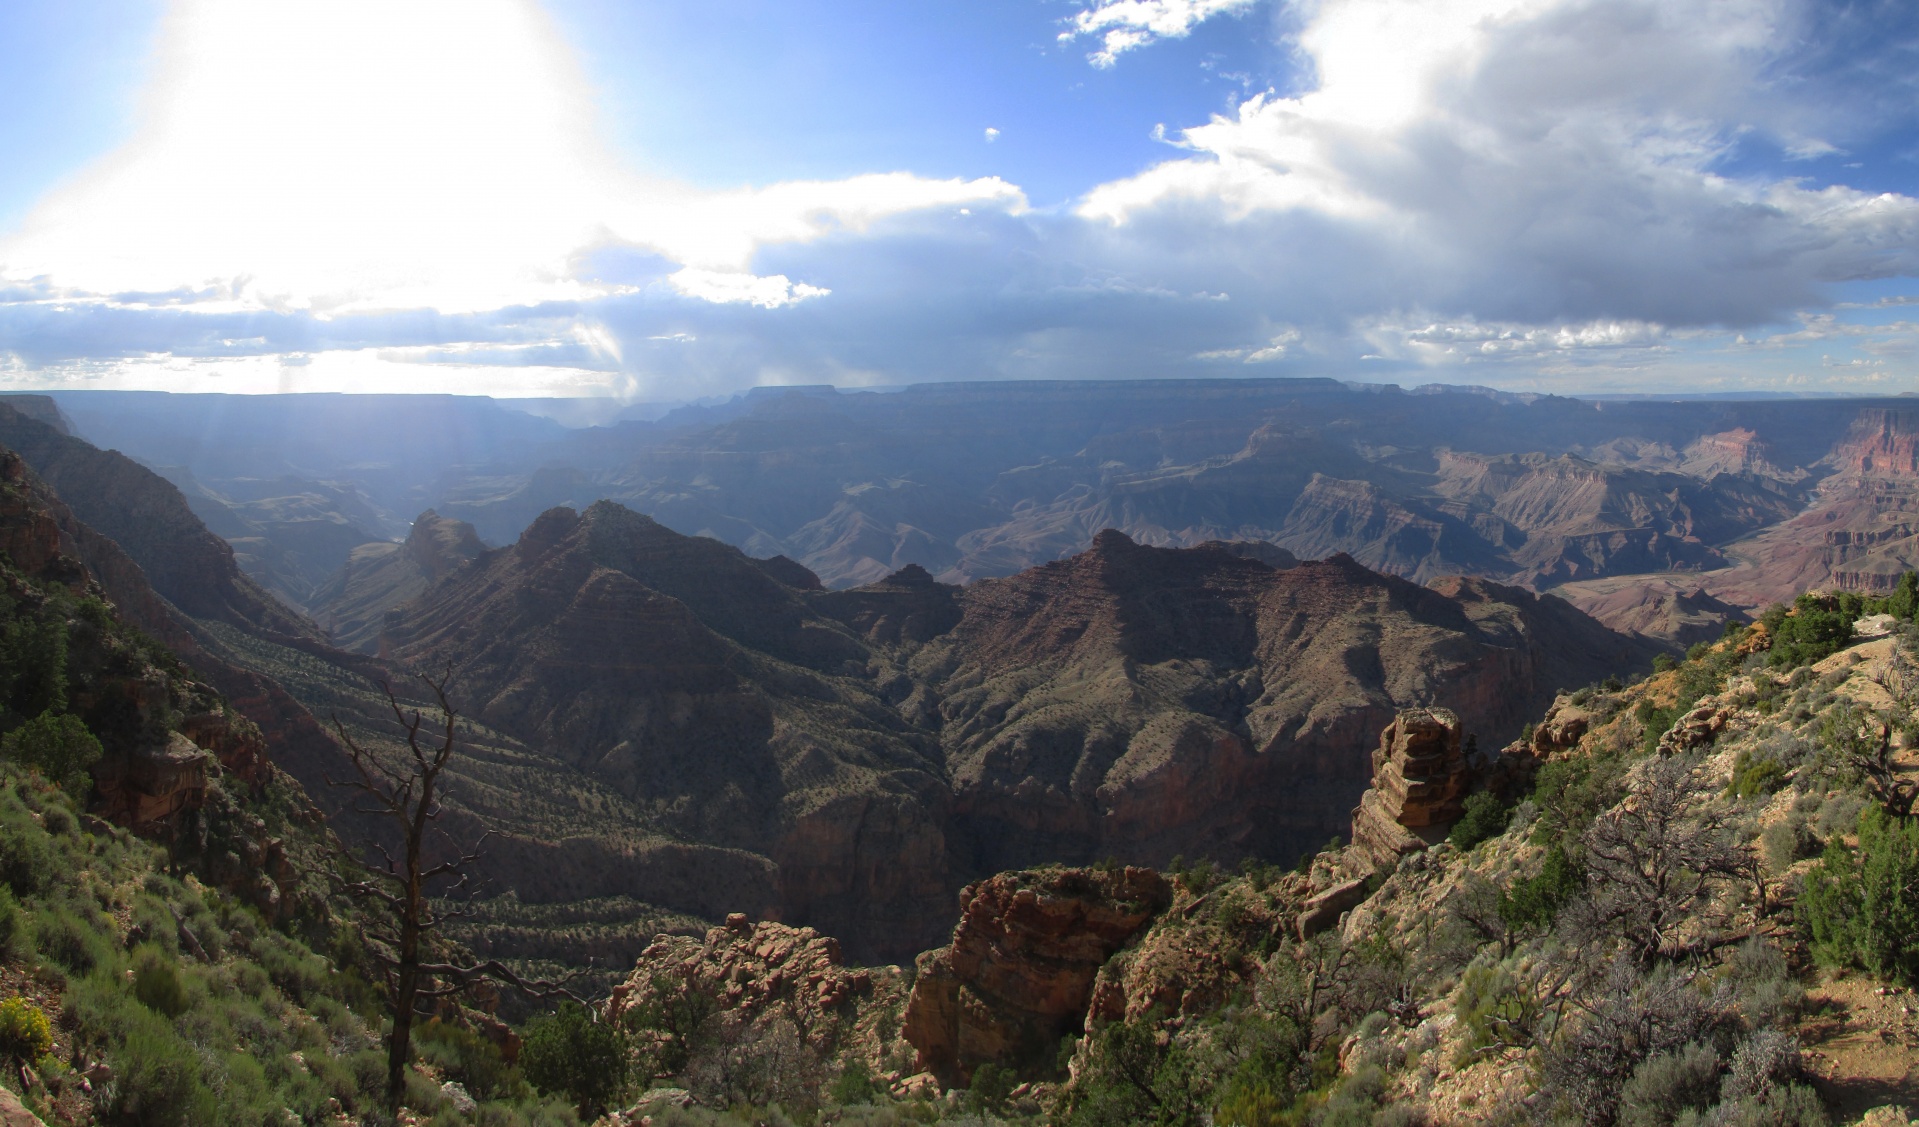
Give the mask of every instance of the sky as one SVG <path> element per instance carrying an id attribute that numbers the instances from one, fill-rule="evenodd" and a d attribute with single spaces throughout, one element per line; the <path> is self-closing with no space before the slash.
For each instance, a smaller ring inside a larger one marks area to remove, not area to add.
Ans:
<path id="1" fill-rule="evenodd" d="M 1898 394 L 1919 387 L 1919 5 L 1891 0 L 712 0 L 5 0 L 0 18 L 0 386 L 228 391 L 429 391 L 683 401 L 769 384 L 892 386 L 933 380 L 1313 376 L 1409 386 L 1436 382 L 1564 393 Z"/>

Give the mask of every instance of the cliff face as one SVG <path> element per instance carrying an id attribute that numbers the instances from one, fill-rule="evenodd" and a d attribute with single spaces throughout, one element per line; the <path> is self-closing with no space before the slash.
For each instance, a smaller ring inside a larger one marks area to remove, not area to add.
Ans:
<path id="1" fill-rule="evenodd" d="M 1896 479 L 1911 479 L 1919 476 L 1919 412 L 1887 409 L 1869 409 L 1861 411 L 1846 435 L 1834 450 L 1833 461 L 1841 472 Z"/>
<path id="2" fill-rule="evenodd" d="M 240 571 L 230 546 L 205 528 L 175 486 L 122 454 L 97 448 L 0 403 L 0 444 L 17 452 L 83 522 L 115 543 L 138 564 L 151 588 L 189 616 L 296 637 L 314 637 L 312 626 L 286 609 Z"/>

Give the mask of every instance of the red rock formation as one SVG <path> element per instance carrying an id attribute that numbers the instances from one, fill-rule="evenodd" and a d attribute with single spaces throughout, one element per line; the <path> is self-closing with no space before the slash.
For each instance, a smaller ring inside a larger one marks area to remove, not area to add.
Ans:
<path id="1" fill-rule="evenodd" d="M 1352 844 L 1377 866 L 1393 865 L 1402 856 L 1439 842 L 1463 813 L 1463 801 L 1473 781 L 1462 747 L 1462 733 L 1457 715 L 1442 709 L 1402 710 L 1386 728 L 1372 757 L 1374 780 L 1353 812 Z"/>
<path id="2" fill-rule="evenodd" d="M 1561 601 L 1477 580 L 1445 580 L 1425 589 L 1369 571 L 1343 556 L 1279 571 L 1221 551 L 1145 548 L 1110 530 L 1081 556 L 964 589 L 962 623 L 912 659 L 916 665 L 950 671 L 935 686 L 955 795 L 952 841 L 970 853 L 977 872 L 1016 868 L 1047 859 L 1088 860 L 1110 854 L 1126 861 L 1161 864 L 1180 854 L 1234 864 L 1243 856 L 1293 857 L 1350 828 L 1345 817 L 1372 775 L 1365 751 L 1398 708 L 1422 699 L 1445 701 L 1488 741 L 1510 737 L 1562 687 L 1643 665 L 1654 651 L 1605 631 Z"/>
<path id="3" fill-rule="evenodd" d="M 949 1085 L 965 1083 L 981 1062 L 1029 1065 L 1055 1051 L 1060 1038 L 1083 1027 L 1095 980 L 1103 964 L 1171 902 L 1171 888 L 1153 869 L 1127 868 L 1118 870 L 1058 869 L 1004 874 L 970 885 L 961 894 L 961 919 L 948 946 L 921 955 L 903 1035 L 918 1051 L 918 1066 Z"/>
<path id="4" fill-rule="evenodd" d="M 1919 477 L 1919 412 L 1878 408 L 1862 410 L 1846 436 L 1834 450 L 1833 460 L 1842 472 L 1875 477 L 1904 478 Z"/>
<path id="5" fill-rule="evenodd" d="M 102 815 L 116 823 L 151 832 L 183 813 L 200 806 L 205 797 L 210 756 L 186 737 L 175 731 L 164 744 L 145 745 L 126 753 L 105 757 L 94 771 Z"/>
<path id="6" fill-rule="evenodd" d="M 180 722 L 180 732 L 199 747 L 211 753 L 225 770 L 249 786 L 257 787 L 263 783 L 271 769 L 267 741 L 257 725 L 242 716 L 223 710 L 211 710 L 190 715 Z"/>
<path id="7" fill-rule="evenodd" d="M 1774 453 L 1770 445 L 1749 427 L 1737 427 L 1730 430 L 1700 436 L 1685 448 L 1684 468 L 1691 475 L 1707 478 L 1716 473 L 1780 473 L 1773 461 Z"/>
<path id="8" fill-rule="evenodd" d="M 618 1023 L 676 998 L 699 995 L 719 1012 L 735 1014 L 750 1023 L 777 1016 L 791 1022 L 810 1046 L 827 1056 L 849 1049 L 877 1072 L 898 1030 L 885 1028 L 885 1016 L 905 1001 L 905 984 L 898 968 L 854 968 L 843 965 L 839 942 L 810 928 L 795 928 L 776 923 L 750 923 L 744 914 L 735 914 L 700 938 L 662 934 L 642 953 L 625 982 L 615 988 L 605 1010 L 609 1020 Z"/>
<path id="9" fill-rule="evenodd" d="M 1402 710 L 1383 731 L 1373 755 L 1374 779 L 1353 811 L 1351 837 L 1354 852 L 1367 864 L 1378 869 L 1396 864 L 1401 857 L 1439 843 L 1463 814 L 1465 798 L 1474 791 L 1487 790 L 1511 799 L 1530 786 L 1533 766 L 1556 746 L 1570 746 L 1584 733 L 1589 717 L 1567 704 L 1549 713 L 1547 723 L 1535 729 L 1533 744 L 1515 743 L 1497 754 L 1466 747 L 1459 718 L 1449 710 L 1421 708 Z M 1327 909 L 1335 920 L 1347 905 Z M 1308 928 L 1303 915 L 1300 930 Z"/>

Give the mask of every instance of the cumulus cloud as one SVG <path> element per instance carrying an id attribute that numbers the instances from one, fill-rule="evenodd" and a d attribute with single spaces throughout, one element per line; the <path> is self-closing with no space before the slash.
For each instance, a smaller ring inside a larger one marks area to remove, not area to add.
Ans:
<path id="1" fill-rule="evenodd" d="M 1217 15 L 1241 13 L 1253 7 L 1259 0 L 1096 0 L 1093 4 L 1076 14 L 1059 38 L 1064 42 L 1084 37 L 1096 38 L 1101 46 L 1087 58 L 1095 67 L 1112 68 L 1121 54 L 1163 38 L 1182 38 L 1198 25 Z"/>
<path id="2" fill-rule="evenodd" d="M 1919 204 L 1909 197 L 1726 175 L 1719 164 L 1736 138 L 1775 119 L 1782 135 L 1801 126 L 1771 106 L 1762 72 L 1792 30 L 1791 8 L 1783 3 L 1692 0 L 1597 5 L 1549 0 L 1488 0 L 1437 5 L 1420 0 L 1327 0 L 1299 37 L 1319 76 L 1318 87 L 1296 97 L 1257 96 L 1177 138 L 1191 154 L 1094 190 L 1079 205 L 1082 218 L 1189 242 L 1238 243 L 1257 225 L 1346 252 L 1294 263 L 1278 244 L 1281 264 L 1336 274 L 1362 270 L 1381 281 L 1373 302 L 1525 322 L 1622 318 L 1679 324 L 1760 322 L 1820 299 L 1826 282 L 1912 273 L 1919 264 Z"/>

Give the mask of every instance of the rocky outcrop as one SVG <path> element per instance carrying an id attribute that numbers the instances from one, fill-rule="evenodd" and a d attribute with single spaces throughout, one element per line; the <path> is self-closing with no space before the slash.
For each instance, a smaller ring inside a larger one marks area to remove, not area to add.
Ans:
<path id="1" fill-rule="evenodd" d="M 878 1072 L 894 1048 L 899 1026 L 888 1020 L 905 1000 L 906 984 L 898 967 L 858 968 L 845 966 L 838 941 L 811 928 L 796 928 L 772 922 L 751 923 L 744 914 L 735 914 L 702 937 L 662 935 L 643 951 L 625 982 L 615 987 L 605 1010 L 608 1020 L 621 1024 L 628 1015 L 674 1007 L 680 1012 L 717 1011 L 753 1025 L 777 1018 L 791 1022 L 809 1046 L 826 1056 L 844 1052 Z M 672 1036 L 671 1031 L 648 1030 L 643 1036 Z"/>
<path id="2" fill-rule="evenodd" d="M 1369 894 L 1367 878 L 1359 877 L 1338 883 L 1308 898 L 1303 905 L 1296 921 L 1296 930 L 1301 941 L 1305 941 L 1335 925 L 1344 914 L 1365 900 Z M 1358 832 L 1356 824 L 1355 839 L 1357 844 Z"/>
<path id="3" fill-rule="evenodd" d="M 151 832 L 189 810 L 199 808 L 205 797 L 210 756 L 187 737 L 177 732 L 169 734 L 163 743 L 149 744 L 103 759 L 94 772 L 101 816 L 123 825 Z"/>
<path id="4" fill-rule="evenodd" d="M 1562 700 L 1548 715 L 1546 723 L 1535 728 L 1531 742 L 1516 742 L 1496 754 L 1480 750 L 1476 740 L 1464 733 L 1458 716 L 1442 708 L 1403 709 L 1384 730 L 1372 757 L 1374 778 L 1352 815 L 1352 852 L 1374 870 L 1395 866 L 1401 858 L 1440 843 L 1464 812 L 1465 798 L 1477 791 L 1490 791 L 1509 801 L 1529 788 L 1535 764 L 1557 746 L 1573 746 L 1584 732 L 1591 717 Z M 1315 921 L 1323 927 L 1351 904 L 1335 908 L 1328 902 L 1331 919 Z M 1337 889 L 1321 894 L 1337 901 Z M 1307 919 L 1301 916 L 1300 931 L 1308 931 Z"/>
<path id="5" fill-rule="evenodd" d="M 1463 813 L 1463 802 L 1474 780 L 1462 748 L 1462 733 L 1458 717 L 1445 709 L 1402 710 L 1385 729 L 1372 756 L 1373 780 L 1353 813 L 1352 844 L 1380 868 L 1396 863 L 1400 857 L 1438 843 Z"/>
<path id="6" fill-rule="evenodd" d="M 961 917 L 948 946 L 921 955 L 903 1033 L 918 1052 L 918 1068 L 936 1075 L 944 1085 L 964 1084 L 982 1062 L 1027 1066 L 1056 1051 L 1060 1037 L 1082 1030 L 1096 977 L 1109 958 L 1169 905 L 1172 887 L 1153 869 L 1055 869 L 1003 874 L 968 886 L 961 894 Z"/>

